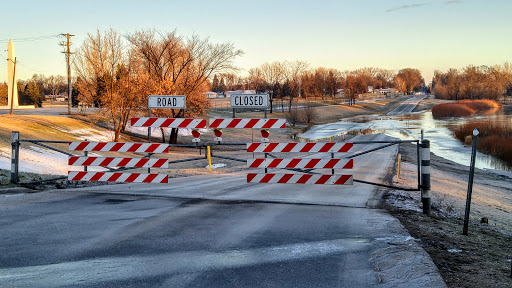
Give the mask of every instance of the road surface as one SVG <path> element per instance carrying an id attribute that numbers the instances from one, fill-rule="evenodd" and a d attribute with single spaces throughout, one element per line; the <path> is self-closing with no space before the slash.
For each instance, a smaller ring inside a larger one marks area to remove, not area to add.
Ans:
<path id="1" fill-rule="evenodd" d="M 411 113 L 414 109 L 426 96 L 424 95 L 419 95 L 410 98 L 402 102 L 393 110 L 387 113 L 386 115 L 390 116 L 407 114 Z"/>
<path id="2" fill-rule="evenodd" d="M 373 186 L 357 183 L 352 186 L 275 184 L 254 184 L 245 182 L 245 172 L 223 175 L 212 175 L 170 179 L 170 183 L 157 185 L 131 184 L 101 186 L 70 190 L 56 190 L 32 194 L 0 195 L 0 287 L 272 287 L 444 287 L 443 282 L 430 258 L 395 218 L 377 207 L 380 197 Z M 370 181 L 382 181 L 393 163 L 397 147 L 390 147 L 355 159 L 354 178 Z M 385 135 L 367 135 L 359 137 L 375 140 L 383 139 Z M 354 151 L 371 149 L 374 145 L 357 145 Z"/>

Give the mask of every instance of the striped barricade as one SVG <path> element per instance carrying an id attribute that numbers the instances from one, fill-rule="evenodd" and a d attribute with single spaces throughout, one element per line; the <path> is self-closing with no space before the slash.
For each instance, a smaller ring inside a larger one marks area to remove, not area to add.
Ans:
<path id="1" fill-rule="evenodd" d="M 279 184 L 319 184 L 342 185 L 349 185 L 353 184 L 353 175 L 332 175 L 310 174 L 288 174 L 266 173 L 247 173 L 247 183 L 265 183 L 272 184 L 270 183 Z"/>
<path id="2" fill-rule="evenodd" d="M 68 180 L 75 181 L 96 181 L 115 182 L 138 183 L 168 183 L 168 175 L 164 174 L 138 173 L 131 173 L 109 172 L 97 172 L 75 171 L 69 171 Z"/>
<path id="3" fill-rule="evenodd" d="M 69 143 L 69 151 L 86 151 L 109 152 L 123 152 L 156 153 L 169 153 L 169 144 L 143 143 L 133 143 L 111 142 L 99 142 L 75 141 Z"/>
<path id="4" fill-rule="evenodd" d="M 68 165 L 73 166 L 89 166 L 112 167 L 126 167 L 149 168 L 168 168 L 168 159 L 142 158 L 111 157 L 99 157 L 76 156 L 68 158 Z"/>
<path id="5" fill-rule="evenodd" d="M 88 166 L 111 167 L 134 168 L 168 168 L 168 159 L 146 158 L 120 157 L 75 156 L 69 156 L 68 161 L 68 165 L 73 166 Z M 168 174 L 144 173 L 99 172 L 77 171 L 68 171 L 68 180 L 73 181 L 98 181 L 115 182 L 138 183 L 168 183 Z M 69 142 L 69 151 L 76 151 L 116 152 L 153 153 L 168 153 L 169 149 L 169 144 L 141 143 L 98 142 L 80 141 Z"/>
<path id="6" fill-rule="evenodd" d="M 247 160 L 247 168 L 264 168 L 266 173 L 251 173 L 247 174 L 247 183 L 269 183 L 308 184 L 316 184 L 349 185 L 353 184 L 353 175 L 334 175 L 334 169 L 352 169 L 354 165 L 353 159 L 344 159 L 334 158 L 334 153 L 342 153 L 347 152 L 353 147 L 353 143 L 327 143 L 314 142 L 310 143 L 247 143 L 247 152 L 252 153 L 270 153 L 274 152 L 295 153 L 329 153 L 331 158 L 251 158 Z M 267 173 L 267 168 L 282 169 L 332 169 L 332 174 L 328 175 L 322 174 L 289 174 Z"/>
<path id="7" fill-rule="evenodd" d="M 251 158 L 247 160 L 247 168 L 267 168 L 290 169 L 353 169 L 353 159 L 328 159 L 326 158 L 322 159 L 296 158 L 290 159 L 276 158 L 272 159 L 268 158 Z"/>
<path id="8" fill-rule="evenodd" d="M 209 128 L 215 129 L 216 128 L 240 128 L 263 129 L 286 128 L 286 119 L 269 119 L 247 118 L 210 118 L 209 124 Z"/>
<path id="9" fill-rule="evenodd" d="M 340 153 L 347 152 L 353 147 L 353 143 L 328 143 L 314 142 L 312 143 L 247 143 L 247 152 L 253 153 L 254 152 L 270 153 L 275 152 L 302 152 L 309 153 L 316 152 L 314 153 L 323 152 Z"/>
<path id="10" fill-rule="evenodd" d="M 134 117 L 130 119 L 131 121 L 131 126 L 136 127 L 149 127 L 172 128 L 182 128 L 199 129 L 207 127 L 207 121 L 204 119 L 179 118 L 168 118 L 146 117 Z"/>

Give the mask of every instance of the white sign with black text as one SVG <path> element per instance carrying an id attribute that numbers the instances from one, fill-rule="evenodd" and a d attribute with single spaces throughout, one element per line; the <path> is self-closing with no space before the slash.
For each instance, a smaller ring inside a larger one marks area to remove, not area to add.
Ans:
<path id="1" fill-rule="evenodd" d="M 260 107 L 268 107 L 269 103 L 268 98 L 268 94 L 233 94 L 235 95 L 231 95 L 231 107 L 236 108 L 248 108 L 255 107 L 253 108 Z"/>
<path id="2" fill-rule="evenodd" d="M 186 107 L 186 96 L 182 95 L 149 95 L 148 102 L 148 107 L 151 108 L 162 108 L 181 109 L 185 109 Z"/>

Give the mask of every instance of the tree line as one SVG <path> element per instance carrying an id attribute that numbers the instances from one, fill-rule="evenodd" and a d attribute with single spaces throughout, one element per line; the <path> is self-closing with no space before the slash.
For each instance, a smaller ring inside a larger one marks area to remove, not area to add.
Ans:
<path id="1" fill-rule="evenodd" d="M 238 90 L 254 90 L 258 92 L 270 92 L 274 98 L 280 99 L 285 98 L 291 99 L 295 97 L 312 98 L 334 98 L 339 89 L 344 89 L 344 94 L 352 100 L 359 94 L 368 92 L 368 87 L 371 86 L 376 89 L 385 88 L 395 88 L 404 93 L 409 93 L 423 89 L 425 85 L 419 69 L 405 68 L 396 73 L 391 70 L 370 67 L 344 72 L 331 68 L 321 67 L 310 69 L 307 62 L 295 60 L 297 61 L 277 61 L 262 64 L 258 67 L 250 69 L 247 76 L 243 77 L 233 73 L 227 73 L 215 75 L 212 81 L 212 92 L 220 92 Z"/>
<path id="2" fill-rule="evenodd" d="M 53 95 L 51 96 L 63 95 L 67 96 L 67 81 L 65 77 L 61 75 L 56 75 L 46 76 L 42 74 L 34 74 L 31 79 L 17 81 L 17 85 L 19 101 L 21 105 L 29 105 L 33 104 L 40 108 L 43 101 L 45 101 L 45 95 Z M 7 99 L 8 91 L 7 83 L 0 83 L 0 105 L 7 105 L 8 101 Z"/>
<path id="3" fill-rule="evenodd" d="M 446 72 L 435 71 L 432 83 L 432 91 L 438 98 L 454 100 L 467 99 L 488 99 L 497 100 L 504 95 L 512 96 L 512 66 L 509 62 L 503 65 L 487 66 L 473 66 L 471 65 L 461 69 L 450 69 Z"/>

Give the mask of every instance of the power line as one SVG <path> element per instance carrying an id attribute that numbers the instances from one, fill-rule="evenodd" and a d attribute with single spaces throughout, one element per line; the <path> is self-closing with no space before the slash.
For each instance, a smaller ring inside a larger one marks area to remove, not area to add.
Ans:
<path id="1" fill-rule="evenodd" d="M 49 35 L 45 36 L 31 37 L 20 38 L 4 39 L 0 39 L 0 43 L 8 43 L 10 40 L 18 42 L 24 42 L 35 41 L 46 40 L 58 37 L 60 35 Z"/>

